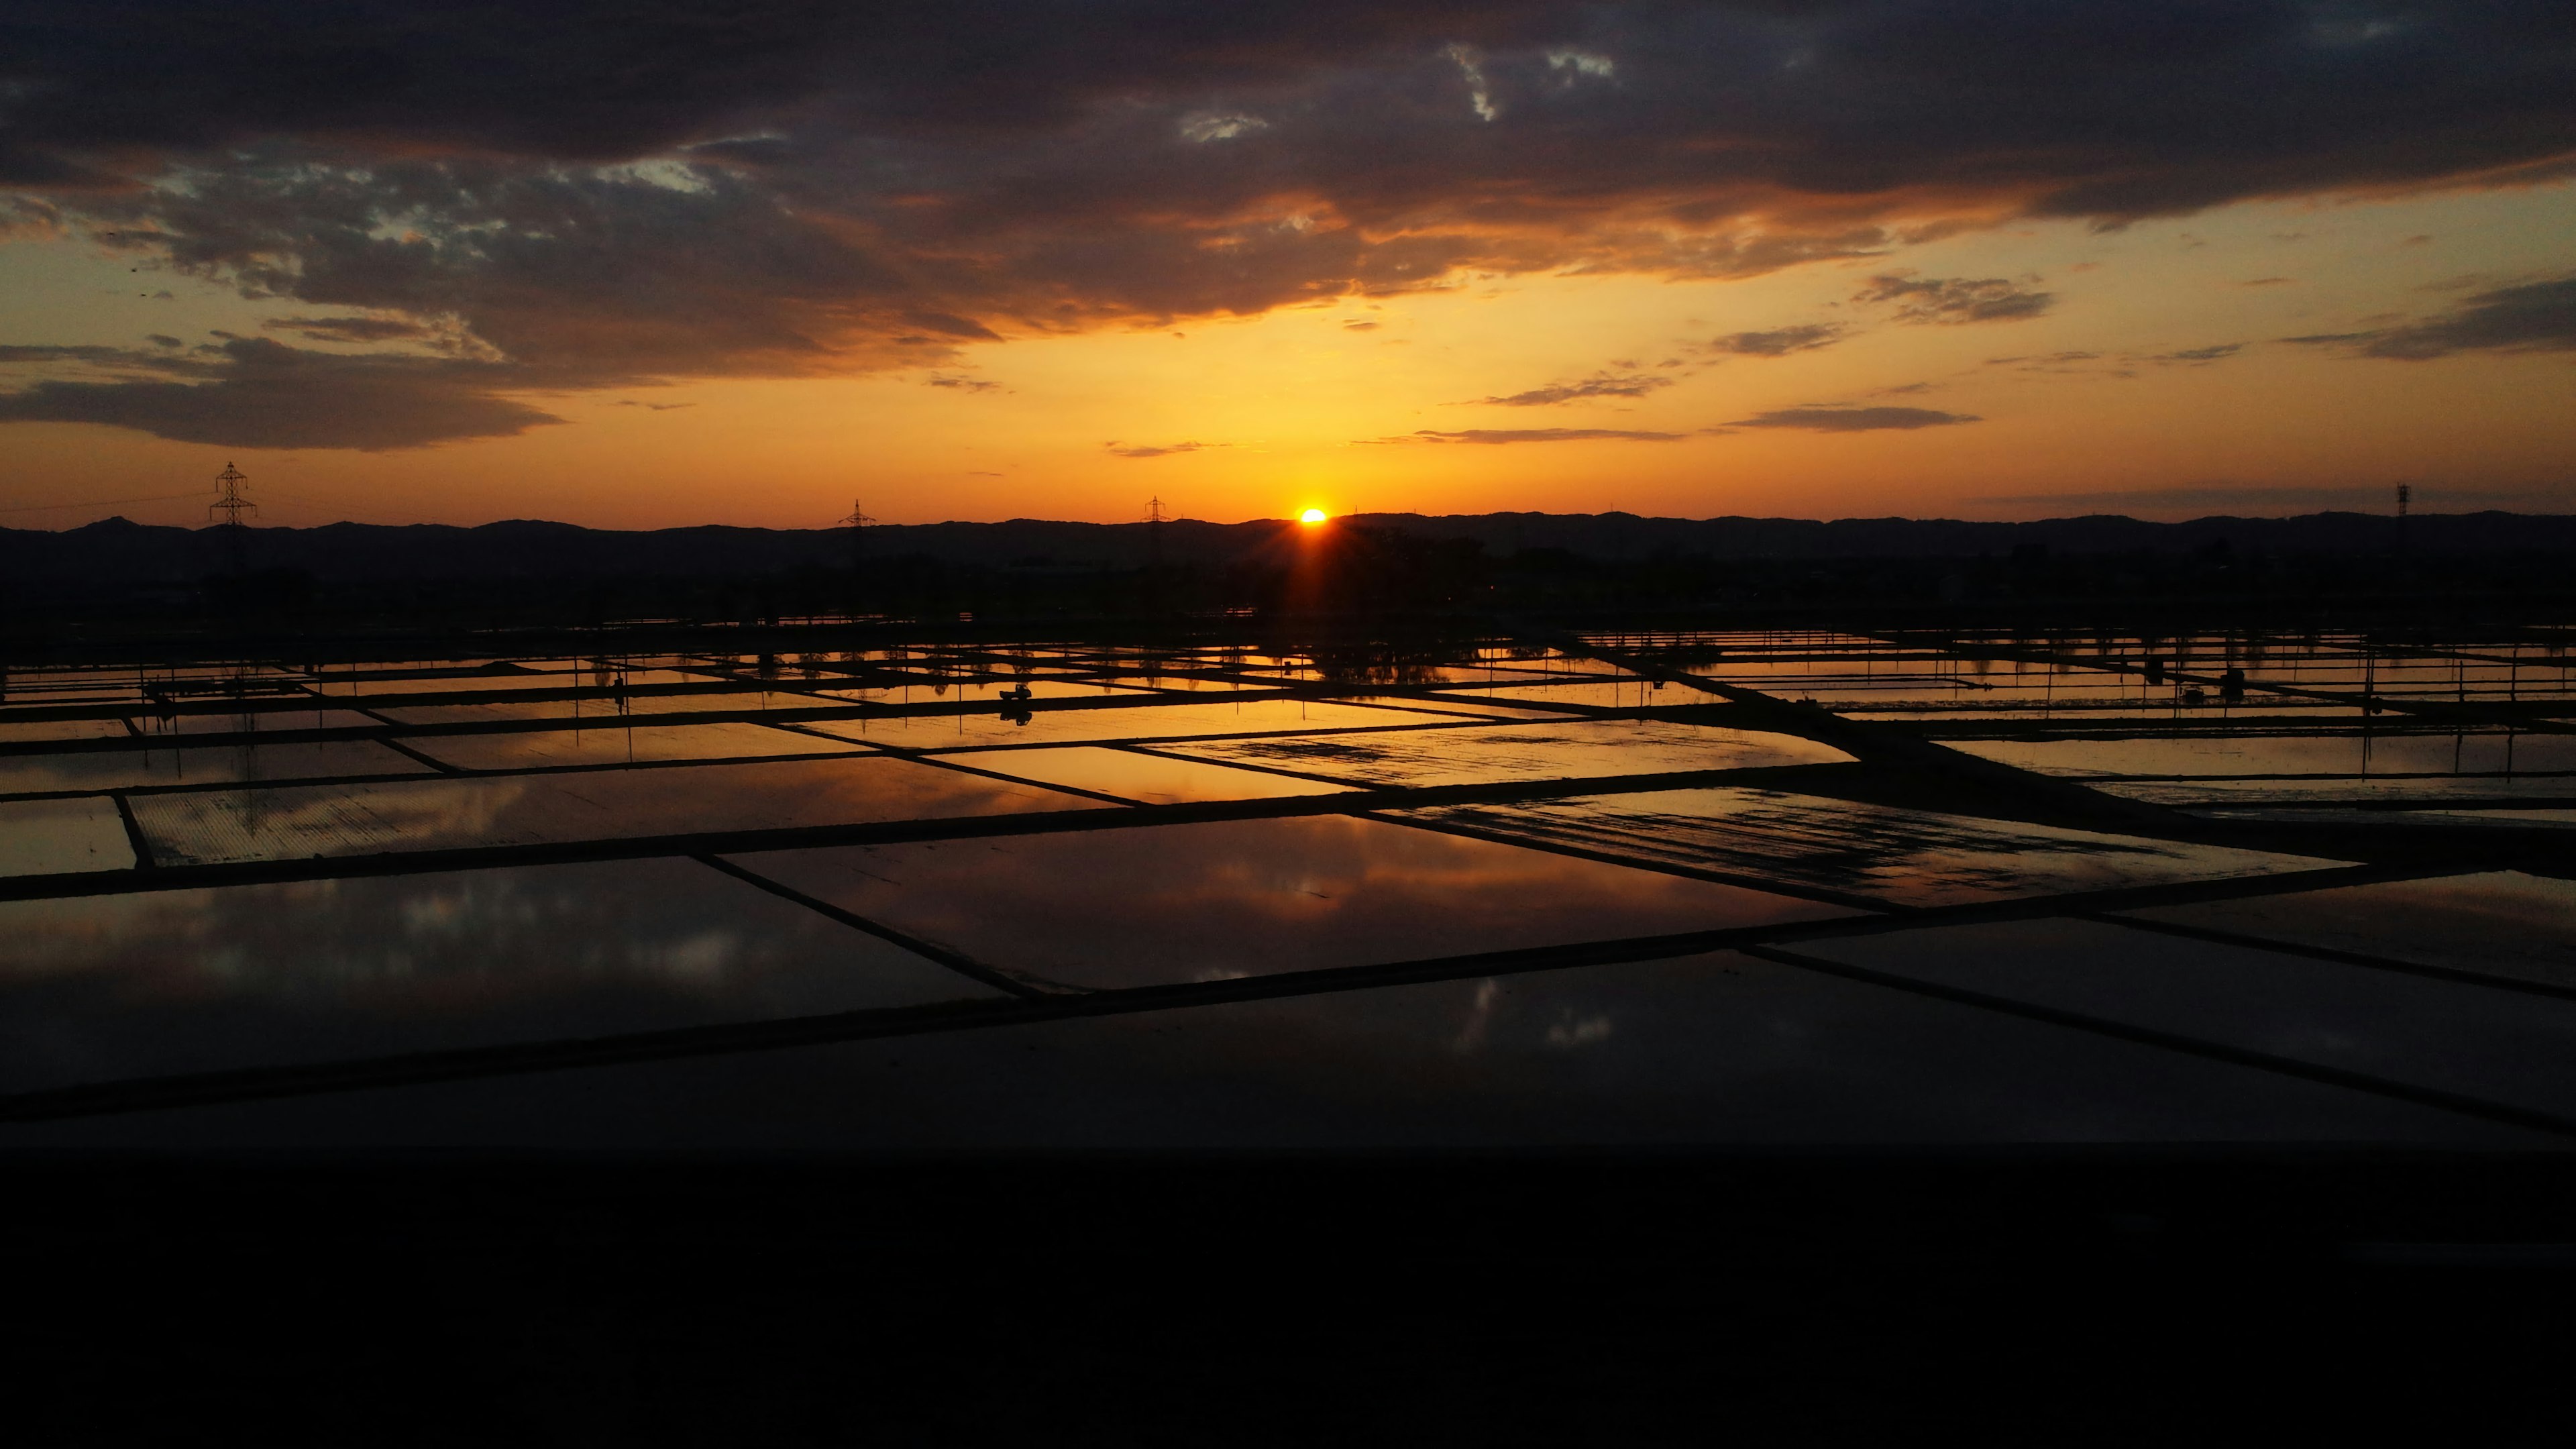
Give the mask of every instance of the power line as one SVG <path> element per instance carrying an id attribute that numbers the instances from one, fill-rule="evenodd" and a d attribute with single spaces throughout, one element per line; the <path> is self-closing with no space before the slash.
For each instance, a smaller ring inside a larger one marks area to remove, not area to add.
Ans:
<path id="1" fill-rule="evenodd" d="M 14 513 L 38 511 L 50 511 L 111 506 L 136 503 L 200 498 L 202 493 L 192 492 L 173 495 L 154 495 L 116 499 L 94 500 L 41 504 L 15 505 L 0 507 L 0 513 Z"/>

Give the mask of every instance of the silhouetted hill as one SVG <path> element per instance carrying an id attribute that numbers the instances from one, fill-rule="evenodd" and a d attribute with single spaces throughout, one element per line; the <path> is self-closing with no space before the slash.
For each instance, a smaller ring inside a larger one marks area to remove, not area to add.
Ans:
<path id="1" fill-rule="evenodd" d="M 1965 560 L 2044 550 L 2053 555 L 2187 555 L 2222 548 L 2243 557 L 2381 556 L 2399 548 L 2398 523 L 2387 516 L 2332 512 L 2289 518 L 2214 517 L 2169 524 L 2105 515 L 2021 522 L 1885 519 L 1646 518 L 1627 514 L 1366 515 L 1357 522 L 1426 539 L 1474 541 L 1493 560 L 1549 549 L 1597 563 L 1664 558 L 1731 560 Z M 312 528 L 257 528 L 242 540 L 247 568 L 297 570 L 322 583 L 631 577 L 740 579 L 806 569 L 850 567 L 853 543 L 846 530 L 780 530 L 711 526 L 642 531 L 599 530 L 539 521 L 506 521 L 475 527 L 336 524 Z M 144 526 L 119 518 L 61 532 L 0 529 L 0 576 L 19 586 L 139 587 L 188 585 L 232 569 L 231 542 L 218 529 Z M 1150 558 L 1149 525 L 1018 520 L 881 527 L 867 530 L 866 555 L 882 564 L 905 559 L 1030 572 L 1137 568 Z M 2412 517 L 2405 525 L 2405 549 L 2419 555 L 2576 553 L 2576 516 L 2490 512 Z M 1291 525 L 1267 520 L 1230 524 L 1178 521 L 1162 525 L 1161 558 L 1174 566 L 1254 564 L 1277 552 Z"/>
<path id="2" fill-rule="evenodd" d="M 1106 525 L 1037 520 L 875 527 L 859 542 L 846 531 L 705 527 L 625 532 L 521 520 L 474 527 L 360 525 L 242 530 L 142 526 L 120 519 L 62 532 L 0 531 L 0 639 L 68 649 L 84 627 L 260 629 L 277 638 L 641 624 L 744 626 L 831 616 L 1080 627 L 1083 620 L 1423 620 L 1498 613 L 1562 620 L 1885 617 L 1890 609 L 2015 626 L 2043 617 L 2286 617 L 2323 607 L 2376 609 L 2391 618 L 2470 610 L 2519 621 L 2576 609 L 2576 517 L 2485 513 L 2408 519 L 2335 512 L 2288 519 L 2208 518 L 2168 525 L 2108 515 L 2012 523 L 1893 519 L 1653 519 L 1624 514 L 1368 515 L 1315 532 L 1281 520 Z"/>

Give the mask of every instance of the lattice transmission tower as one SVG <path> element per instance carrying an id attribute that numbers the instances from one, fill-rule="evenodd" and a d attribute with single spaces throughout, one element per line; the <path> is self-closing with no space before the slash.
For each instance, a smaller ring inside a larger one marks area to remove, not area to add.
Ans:
<path id="1" fill-rule="evenodd" d="M 228 460 L 225 470 L 215 480 L 220 496 L 209 508 L 209 519 L 218 521 L 223 528 L 234 573 L 238 576 L 244 569 L 244 515 L 257 516 L 257 505 L 242 495 L 242 489 L 249 479 Z"/>
<path id="2" fill-rule="evenodd" d="M 220 498 L 209 507 L 209 517 L 228 527 L 242 527 L 242 516 L 246 513 L 256 517 L 258 505 L 242 496 L 242 488 L 249 478 L 228 461 L 226 468 L 216 479 Z"/>
<path id="3" fill-rule="evenodd" d="M 837 522 L 850 529 L 850 547 L 851 591 L 849 608 L 853 617 L 858 613 L 863 602 L 860 595 L 865 583 L 865 528 L 879 521 L 864 513 L 861 500 L 854 498 L 851 513 Z"/>

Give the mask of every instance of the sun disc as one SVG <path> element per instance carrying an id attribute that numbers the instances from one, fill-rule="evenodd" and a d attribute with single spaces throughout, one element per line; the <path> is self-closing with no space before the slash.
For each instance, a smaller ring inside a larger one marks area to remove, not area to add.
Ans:
<path id="1" fill-rule="evenodd" d="M 1324 510 L 1314 507 L 1309 507 L 1300 514 L 1300 522 L 1310 525 L 1324 523 L 1327 519 L 1327 515 Z"/>

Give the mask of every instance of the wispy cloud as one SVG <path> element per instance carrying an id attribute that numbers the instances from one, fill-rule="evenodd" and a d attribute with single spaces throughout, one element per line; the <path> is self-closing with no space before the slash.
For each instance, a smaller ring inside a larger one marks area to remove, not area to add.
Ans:
<path id="1" fill-rule="evenodd" d="M 1609 398 L 1640 398 L 1673 384 L 1673 378 L 1637 373 L 1613 373 L 1605 371 L 1579 381 L 1558 383 L 1507 396 L 1489 396 L 1478 401 L 1485 405 L 1520 407 L 1545 406 Z"/>
<path id="2" fill-rule="evenodd" d="M 1838 433 L 1884 430 L 1907 430 L 1972 423 L 1983 420 L 1976 416 L 1921 408 L 1897 406 L 1847 407 L 1832 406 L 1791 408 L 1763 412 L 1727 425 L 1731 428 L 1766 428 Z"/>
<path id="3" fill-rule="evenodd" d="M 2576 351 L 2576 275 L 2490 290 L 2470 296 L 2454 309 L 2431 319 L 2379 329 L 2289 337 L 2286 342 L 2313 345 L 2344 345 L 2368 357 L 2413 361 L 2431 360 L 2471 351 L 2508 352 Z"/>
<path id="4" fill-rule="evenodd" d="M 932 373 L 924 379 L 926 386 L 976 393 L 1001 391 L 1001 384 L 988 379 L 979 378 L 963 374 L 945 373 Z"/>
<path id="5" fill-rule="evenodd" d="M 1893 319 L 1902 323 L 1951 325 L 2024 320 L 2045 314 L 2054 303 L 2054 293 L 2029 289 L 2006 279 L 1942 279 L 1918 277 L 1906 272 L 1872 277 L 1871 285 L 1855 295 L 1855 302 L 1898 305 Z"/>
<path id="6" fill-rule="evenodd" d="M 1209 443 L 1192 440 L 1165 445 L 1128 444 L 1113 440 L 1103 445 L 1114 456 L 1133 459 L 1144 459 L 1183 454 L 1232 446 L 1224 443 Z"/>
<path id="7" fill-rule="evenodd" d="M 430 328 L 407 319 L 375 317 L 321 318 L 291 317 L 262 322 L 263 330 L 288 332 L 316 341 L 355 344 L 369 344 L 431 336 Z"/>
<path id="8" fill-rule="evenodd" d="M 1736 332 L 1716 338 L 1708 346 L 1708 350 L 1719 354 L 1771 358 L 1828 346 L 1846 337 L 1848 329 L 1840 324 L 1817 323 L 1797 325 L 1768 330 Z"/>
<path id="9" fill-rule="evenodd" d="M 1541 429 L 1475 429 L 1451 431 L 1421 430 L 1411 434 L 1377 438 L 1360 441 L 1378 444 L 1471 444 L 1482 445 L 1590 441 L 1668 442 L 1681 440 L 1683 434 L 1638 430 L 1571 428 Z"/>

